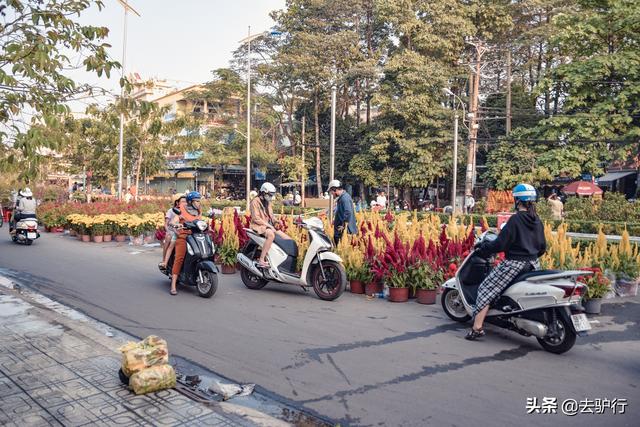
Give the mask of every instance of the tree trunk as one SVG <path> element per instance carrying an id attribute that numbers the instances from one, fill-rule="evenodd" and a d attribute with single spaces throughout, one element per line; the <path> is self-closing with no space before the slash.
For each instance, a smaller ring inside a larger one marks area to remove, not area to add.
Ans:
<path id="1" fill-rule="evenodd" d="M 361 103 L 360 94 L 360 81 L 358 78 L 355 83 L 356 91 L 356 126 L 359 127 L 360 125 L 360 114 L 361 108 L 360 101 Z"/>
<path id="2" fill-rule="evenodd" d="M 319 96 L 317 90 L 315 94 L 314 109 L 315 132 L 316 158 L 316 180 L 318 196 L 319 198 L 322 194 L 321 166 L 320 132 L 319 113 Z"/>
<path id="3" fill-rule="evenodd" d="M 140 141 L 140 146 L 138 155 L 138 159 L 136 168 L 135 181 L 136 192 L 135 196 L 135 200 L 138 200 L 140 191 L 139 188 L 139 182 L 141 170 L 141 167 L 143 159 L 143 143 L 144 142 Z"/>

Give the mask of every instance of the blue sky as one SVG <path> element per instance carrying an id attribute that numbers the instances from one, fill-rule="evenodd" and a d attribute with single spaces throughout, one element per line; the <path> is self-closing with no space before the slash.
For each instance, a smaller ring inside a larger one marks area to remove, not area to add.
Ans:
<path id="1" fill-rule="evenodd" d="M 144 78 L 157 77 L 198 83 L 210 80 L 211 70 L 227 66 L 239 41 L 247 35 L 248 26 L 251 25 L 252 33 L 269 29 L 273 24 L 268 12 L 286 7 L 284 0 L 129 0 L 131 4 L 142 16 L 128 15 L 127 73 L 137 72 Z M 112 45 L 111 55 L 120 62 L 122 56 L 123 10 L 117 0 L 103 0 L 105 8 L 101 11 L 94 7 L 79 18 L 81 23 L 107 27 L 111 30 L 108 43 Z M 98 78 L 85 72 L 73 72 L 72 77 L 82 81 L 97 84 L 111 91 L 119 92 L 118 80 L 119 74 L 108 80 Z"/>

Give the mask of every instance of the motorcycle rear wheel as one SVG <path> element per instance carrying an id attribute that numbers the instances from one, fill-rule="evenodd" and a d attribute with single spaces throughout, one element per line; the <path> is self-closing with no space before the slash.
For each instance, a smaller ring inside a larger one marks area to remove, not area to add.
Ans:
<path id="1" fill-rule="evenodd" d="M 567 352 L 574 346 L 576 339 L 576 334 L 573 329 L 572 325 L 568 324 L 564 318 L 558 316 L 555 320 L 555 326 L 553 323 L 549 325 L 549 329 L 554 325 L 557 329 L 557 336 L 550 336 L 549 333 L 543 338 L 537 338 L 537 340 L 542 347 L 547 351 L 556 354 L 561 354 Z"/>
<path id="2" fill-rule="evenodd" d="M 313 270 L 311 277 L 311 283 L 316 294 L 321 299 L 327 301 L 332 301 L 338 298 L 343 293 L 346 288 L 347 279 L 345 269 L 343 265 L 334 261 L 321 261 L 322 265 L 322 269 L 321 271 L 320 265 L 316 265 Z M 325 276 L 323 277 L 322 271 L 323 271 Z"/>
<path id="3" fill-rule="evenodd" d="M 268 282 L 268 281 L 255 275 L 243 266 L 242 266 L 240 271 L 242 280 L 245 286 L 250 289 L 254 290 L 258 290 L 263 288 Z"/>
<path id="4" fill-rule="evenodd" d="M 199 296 L 206 298 L 210 298 L 214 295 L 217 290 L 218 285 L 218 281 L 217 274 L 213 273 L 209 271 L 201 271 L 204 280 L 203 282 L 197 281 L 197 288 Z"/>

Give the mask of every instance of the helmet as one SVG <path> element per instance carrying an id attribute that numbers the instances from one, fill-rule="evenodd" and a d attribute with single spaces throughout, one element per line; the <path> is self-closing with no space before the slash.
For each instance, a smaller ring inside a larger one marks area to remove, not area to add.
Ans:
<path id="1" fill-rule="evenodd" d="M 263 193 L 273 195 L 271 196 L 275 195 L 276 191 L 276 189 L 274 185 L 268 182 L 265 182 L 260 188 L 260 193 Z"/>
<path id="2" fill-rule="evenodd" d="M 341 182 L 339 180 L 335 179 L 331 181 L 330 182 L 328 186 L 328 191 L 330 191 L 335 188 L 341 188 L 342 186 Z"/>
<path id="3" fill-rule="evenodd" d="M 197 200 L 201 199 L 201 195 L 200 193 L 196 191 L 191 191 L 193 192 L 189 192 L 186 196 L 186 199 L 188 203 L 191 203 L 192 201 L 197 199 Z"/>
<path id="4" fill-rule="evenodd" d="M 22 196 L 25 197 L 32 197 L 33 195 L 30 189 L 31 188 L 26 187 L 22 192 Z"/>
<path id="5" fill-rule="evenodd" d="M 537 198 L 537 193 L 535 189 L 532 185 L 528 184 L 517 184 L 513 189 L 512 193 L 516 204 L 519 202 L 535 202 Z"/>

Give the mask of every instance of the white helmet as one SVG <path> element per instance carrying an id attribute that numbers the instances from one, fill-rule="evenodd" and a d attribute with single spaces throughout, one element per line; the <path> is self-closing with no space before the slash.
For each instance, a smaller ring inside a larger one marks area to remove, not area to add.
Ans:
<path id="1" fill-rule="evenodd" d="M 271 196 L 275 195 L 276 191 L 276 189 L 274 185 L 268 182 L 265 182 L 260 188 L 260 192 L 263 193 L 273 195 Z"/>
<path id="2" fill-rule="evenodd" d="M 341 188 L 342 186 L 341 182 L 339 180 L 335 179 L 331 181 L 330 181 L 328 185 L 328 191 L 330 191 L 334 188 Z"/>
<path id="3" fill-rule="evenodd" d="M 32 197 L 33 195 L 31 190 L 29 189 L 31 188 L 26 187 L 22 192 L 22 196 L 25 197 Z"/>

